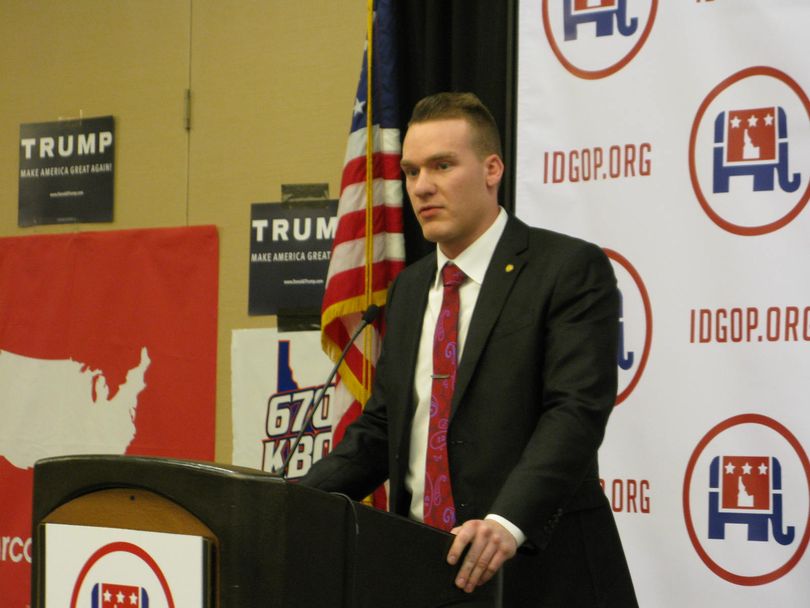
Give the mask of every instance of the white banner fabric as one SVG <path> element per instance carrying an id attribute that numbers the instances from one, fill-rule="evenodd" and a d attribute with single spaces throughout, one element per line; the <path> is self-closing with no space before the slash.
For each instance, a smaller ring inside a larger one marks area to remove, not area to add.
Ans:
<path id="1" fill-rule="evenodd" d="M 641 607 L 722 606 L 748 607 L 805 605 L 810 594 L 810 560 L 806 554 L 810 530 L 810 464 L 805 451 L 810 439 L 810 238 L 810 101 L 810 61 L 806 42 L 810 24 L 810 4 L 803 0 L 680 0 L 520 0 L 516 212 L 529 223 L 585 238 L 602 246 L 614 264 L 622 297 L 622 341 L 618 348 L 619 394 L 600 456 L 602 478 L 620 528 Z"/>

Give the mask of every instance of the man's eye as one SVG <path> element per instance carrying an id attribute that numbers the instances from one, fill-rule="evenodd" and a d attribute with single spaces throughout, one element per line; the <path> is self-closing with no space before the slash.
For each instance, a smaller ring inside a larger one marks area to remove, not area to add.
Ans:
<path id="1" fill-rule="evenodd" d="M 449 162 L 441 162 L 436 165 L 438 169 L 443 171 L 449 169 L 451 166 Z"/>

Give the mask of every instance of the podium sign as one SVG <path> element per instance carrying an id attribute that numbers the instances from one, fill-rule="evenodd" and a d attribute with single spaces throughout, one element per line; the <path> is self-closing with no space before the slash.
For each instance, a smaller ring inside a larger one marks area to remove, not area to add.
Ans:
<path id="1" fill-rule="evenodd" d="M 44 558 L 45 568 L 45 608 L 172 608 L 176 607 L 209 608 L 207 591 L 210 577 L 210 541 L 200 536 L 115 528 L 47 523 L 42 525 L 46 547 Z"/>

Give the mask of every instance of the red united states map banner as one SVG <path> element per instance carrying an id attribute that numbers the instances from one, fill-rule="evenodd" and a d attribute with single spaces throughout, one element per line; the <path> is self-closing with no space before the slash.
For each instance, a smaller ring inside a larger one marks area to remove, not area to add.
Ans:
<path id="1" fill-rule="evenodd" d="M 23 608 L 30 603 L 31 523 L 33 467 L 39 458 L 73 454 L 134 454 L 212 460 L 214 455 L 218 269 L 218 239 L 215 227 L 198 227 L 48 235 L 0 239 L 0 402 L 3 406 L 3 423 L 0 427 L 0 585 L 3 606 Z"/>

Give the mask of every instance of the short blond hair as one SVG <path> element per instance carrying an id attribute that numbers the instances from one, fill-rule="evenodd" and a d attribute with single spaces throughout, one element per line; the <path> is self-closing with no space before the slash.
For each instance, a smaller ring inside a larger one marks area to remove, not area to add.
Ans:
<path id="1" fill-rule="evenodd" d="M 473 134 L 473 146 L 481 159 L 494 153 L 502 158 L 502 152 L 500 135 L 496 122 L 488 109 L 475 94 L 468 92 L 442 92 L 422 98 L 415 106 L 408 125 L 438 120 L 455 119 L 465 119 L 472 128 Z"/>

